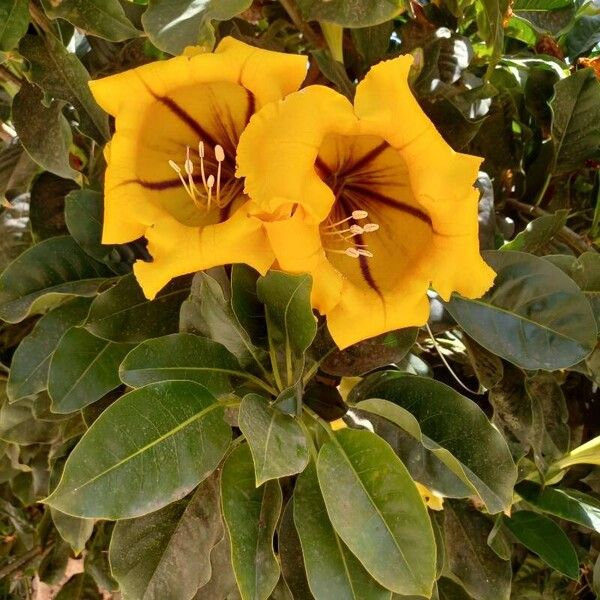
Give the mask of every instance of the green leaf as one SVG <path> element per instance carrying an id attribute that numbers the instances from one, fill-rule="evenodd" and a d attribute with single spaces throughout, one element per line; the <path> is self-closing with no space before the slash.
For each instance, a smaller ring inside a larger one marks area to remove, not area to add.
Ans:
<path id="1" fill-rule="evenodd" d="M 517 478 L 517 470 L 503 437 L 491 424 L 483 412 L 475 403 L 444 384 L 429 378 L 408 375 L 391 371 L 383 374 L 374 374 L 353 390 L 353 400 L 366 399 L 356 404 L 358 408 L 380 415 L 405 430 L 418 441 L 470 488 L 471 494 L 476 493 L 492 514 L 511 508 L 512 490 Z M 423 481 L 436 489 L 436 481 Z"/>
<path id="2" fill-rule="evenodd" d="M 75 555 L 79 555 L 85 547 L 86 543 L 91 536 L 94 528 L 94 521 L 90 519 L 83 519 L 67 515 L 51 507 L 50 511 L 54 525 L 62 538 L 70 545 Z"/>
<path id="3" fill-rule="evenodd" d="M 567 34 L 565 39 L 568 56 L 574 58 L 588 51 L 600 42 L 600 14 L 588 15 L 584 14 L 575 20 Z"/>
<path id="4" fill-rule="evenodd" d="M 211 576 L 210 553 L 222 535 L 219 489 L 217 478 L 213 476 L 204 480 L 192 494 L 157 511 L 139 518 L 118 521 L 114 529 L 110 546 L 110 561 L 112 572 L 119 584 L 119 589 L 124 596 L 141 600 L 189 600 L 201 586 L 208 582 Z"/>
<path id="5" fill-rule="evenodd" d="M 12 120 L 16 131 L 23 146 L 31 158 L 44 169 L 65 178 L 75 179 L 78 174 L 69 164 L 69 152 L 72 141 L 72 135 L 70 126 L 63 114 L 64 102 L 55 99 L 47 106 L 43 101 L 43 94 L 39 87 L 24 81 L 13 100 L 12 107 Z"/>
<path id="6" fill-rule="evenodd" d="M 226 532 L 219 542 L 215 545 L 210 554 L 211 576 L 210 581 L 205 585 L 200 588 L 194 598 L 194 600 L 220 600 L 224 599 L 239 600 L 239 596 L 231 559 L 231 551 L 228 537 Z"/>
<path id="7" fill-rule="evenodd" d="M 521 544 L 536 554 L 553 569 L 574 580 L 579 579 L 579 561 L 575 550 L 568 537 L 556 523 L 547 517 L 528 511 L 517 511 L 512 514 L 510 518 L 504 518 L 503 523 Z"/>
<path id="8" fill-rule="evenodd" d="M 198 45 L 209 51 L 213 48 L 215 41 L 215 33 L 212 20 L 223 21 L 231 19 L 250 7 L 252 0 L 150 0 L 147 9 L 142 18 L 144 29 L 152 43 L 160 49 L 177 56 L 182 53 L 186 46 L 193 46 Z"/>
<path id="9" fill-rule="evenodd" d="M 548 487 L 543 488 L 539 485 L 530 481 L 523 481 L 515 487 L 515 492 L 530 505 L 538 510 L 587 527 L 600 533 L 600 502 L 594 498 L 578 491 Z"/>
<path id="10" fill-rule="evenodd" d="M 28 3 L 22 0 L 5 0 L 0 5 L 0 51 L 9 51 L 16 47 L 21 37 L 26 33 L 29 23 L 29 10 Z"/>
<path id="11" fill-rule="evenodd" d="M 489 48 L 493 61 L 498 59 L 502 53 L 504 41 L 504 31 L 503 22 L 508 13 L 509 5 L 508 0 L 477 0 L 476 5 L 477 23 L 479 35 Z"/>
<path id="12" fill-rule="evenodd" d="M 553 113 L 552 128 L 552 137 L 555 149 L 555 156 L 554 173 L 559 174 L 571 171 L 583 166 L 584 162 L 596 154 L 600 145 L 600 85 L 592 69 L 581 69 L 555 84 L 555 95 L 550 104 Z"/>
<path id="13" fill-rule="evenodd" d="M 269 405 L 269 399 L 256 394 L 248 394 L 242 400 L 239 411 L 239 426 L 247 441 L 253 457 L 257 487 L 269 480 L 291 475 L 301 472 L 307 465 L 309 457 L 307 439 L 302 429 L 295 418 L 285 414 Z"/>
<path id="14" fill-rule="evenodd" d="M 532 407 L 532 431 L 531 442 L 534 452 L 534 458 L 539 469 L 543 471 L 548 469 L 548 464 L 558 459 L 569 451 L 570 431 L 568 424 L 569 414 L 565 398 L 561 388 L 554 376 L 548 373 L 541 373 L 526 380 L 525 385 Z"/>
<path id="15" fill-rule="evenodd" d="M 239 446 L 229 455 L 224 464 L 221 479 L 221 488 L 223 516 L 230 542 L 233 567 L 240 594 L 243 600 L 266 600 L 277 584 L 280 574 L 280 568 L 273 549 L 273 537 L 282 506 L 282 492 L 278 481 L 269 481 L 256 488 L 254 470 L 250 448 L 245 444 Z"/>
<path id="16" fill-rule="evenodd" d="M 150 338 L 158 337 L 178 331 L 179 311 L 180 305 L 189 292 L 189 284 L 186 278 L 179 278 L 172 281 L 160 292 L 154 300 L 147 300 L 134 275 L 130 274 L 119 279 L 116 285 L 102 293 L 93 301 L 85 328 L 96 336 L 116 342 L 138 343 Z"/>
<path id="17" fill-rule="evenodd" d="M 271 350 L 273 367 L 281 383 L 280 388 L 291 386 L 298 380 L 304 367 L 304 354 L 314 339 L 317 329 L 316 319 L 313 314 L 310 299 L 312 280 L 309 275 L 291 275 L 276 271 L 270 271 L 266 276 L 259 279 L 257 285 L 258 298 L 265 306 L 269 343 Z"/>
<path id="18" fill-rule="evenodd" d="M 34 241 L 38 242 L 48 238 L 68 234 L 65 222 L 64 213 L 65 197 L 71 191 L 79 187 L 73 180 L 63 178 L 50 172 L 42 172 L 34 181 L 30 191 L 30 205 L 29 209 L 30 225 Z"/>
<path id="19" fill-rule="evenodd" d="M 119 370 L 122 381 L 132 387 L 139 387 L 155 382 L 167 380 L 183 379 L 197 382 L 203 385 L 216 395 L 232 392 L 231 377 L 246 379 L 252 376 L 243 371 L 235 357 L 226 350 L 221 344 L 193 334 L 180 333 L 145 341 L 134 349 L 123 361 Z"/>
<path id="20" fill-rule="evenodd" d="M 102 596 L 95 581 L 92 576 L 87 573 L 79 573 L 71 577 L 63 586 L 55 597 L 55 600 L 101 600 Z"/>
<path id="21" fill-rule="evenodd" d="M 381 587 L 369 574 L 336 533 L 330 521 L 320 488 L 314 463 L 311 463 L 298 478 L 293 497 L 293 517 L 300 540 L 310 588 L 316 600 L 343 599 L 366 600 L 390 600 L 391 592 Z"/>
<path id="22" fill-rule="evenodd" d="M 47 444 L 57 441 L 60 435 L 60 423 L 53 421 L 43 421 L 35 417 L 34 411 L 44 400 L 27 398 L 8 405 L 3 384 L 0 381 L 0 440 L 20 445 L 41 444 Z"/>
<path id="23" fill-rule="evenodd" d="M 387 443 L 370 431 L 342 430 L 332 435 L 320 450 L 317 465 L 318 478 L 329 517 L 338 535 L 374 578 L 384 587 L 398 593 L 431 596 L 435 575 L 436 548 L 431 524 L 424 503 L 407 470 Z"/>
<path id="24" fill-rule="evenodd" d="M 391 36 L 394 30 L 394 23 L 390 20 L 375 26 L 351 29 L 352 38 L 356 48 L 361 57 L 364 68 L 367 68 L 380 61 L 384 58 L 389 48 Z"/>
<path id="25" fill-rule="evenodd" d="M 58 2 L 51 0 L 41 0 L 47 16 L 53 19 L 62 18 L 87 33 L 116 42 L 139 36 L 139 32 L 131 24 L 118 0 L 62 0 Z"/>
<path id="26" fill-rule="evenodd" d="M 45 502 L 72 516 L 113 520 L 136 517 L 152 512 L 184 496 L 215 469 L 230 443 L 230 430 L 224 421 L 224 409 L 204 387 L 194 382 L 170 381 L 150 385 L 124 395 L 101 414 L 82 438 L 67 460 L 61 482 Z"/>
<path id="27" fill-rule="evenodd" d="M 23 339 L 13 356 L 7 386 L 7 393 L 11 402 L 37 393 L 47 388 L 48 372 L 51 358 L 54 351 L 63 334 L 71 327 L 80 324 L 84 321 L 89 309 L 90 300 L 83 298 L 76 298 L 63 304 L 46 314 L 38 321 L 30 334 Z"/>
<path id="28" fill-rule="evenodd" d="M 492 352 L 525 369 L 556 370 L 574 365 L 591 353 L 595 345 L 597 331 L 594 316 L 586 299 L 573 281 L 548 261 L 526 253 L 489 251 L 484 253 L 485 259 L 497 273 L 494 286 L 482 299 L 469 300 L 456 295 L 445 305 L 447 309 L 469 336 Z"/>
<path id="29" fill-rule="evenodd" d="M 512 240 L 504 244 L 501 249 L 503 251 L 509 250 L 536 253 L 543 251 L 544 247 L 551 242 L 556 235 L 566 224 L 569 211 L 565 209 L 557 211 L 553 214 L 542 216 L 530 222 L 525 229 L 521 232 Z"/>
<path id="30" fill-rule="evenodd" d="M 84 251 L 97 261 L 105 263 L 117 274 L 124 274 L 130 271 L 129 264 L 122 261 L 119 250 L 123 251 L 124 246 L 101 244 L 103 213 L 103 202 L 102 193 L 89 189 L 80 189 L 71 192 L 66 196 L 64 213 L 66 224 L 70 234 Z"/>
<path id="31" fill-rule="evenodd" d="M 595 316 L 598 327 L 600 328 L 600 256 L 595 252 L 590 251 L 582 254 L 578 257 L 563 255 L 556 255 L 546 256 L 545 258 L 561 269 L 575 281 L 582 291 L 588 300 Z"/>
<path id="32" fill-rule="evenodd" d="M 8 266 L 0 276 L 0 318 L 11 323 L 19 322 L 31 314 L 41 313 L 70 296 L 79 296 L 88 297 L 96 295 L 98 289 L 112 273 L 106 266 L 93 260 L 84 253 L 70 236 L 49 238 L 27 250 Z"/>
<path id="33" fill-rule="evenodd" d="M 447 499 L 444 503 L 443 518 L 443 528 L 447 560 L 447 567 L 451 573 L 463 586 L 472 598 L 479 600 L 509 600 L 510 595 L 512 571 L 510 561 L 501 559 L 487 542 L 493 526 L 489 518 L 462 502 Z"/>
<path id="34" fill-rule="evenodd" d="M 286 504 L 277 533 L 278 543 L 278 551 L 282 576 L 291 592 L 294 598 L 301 598 L 307 600 L 313 600 L 314 597 L 310 590 L 307 578 L 304 558 L 300 540 L 294 521 L 293 510 L 294 512 L 294 500 L 290 499 Z M 294 490 L 295 494 L 298 489 L 297 484 Z"/>
<path id="35" fill-rule="evenodd" d="M 336 350 L 323 361 L 321 365 L 322 370 L 333 375 L 344 376 L 358 376 L 380 367 L 400 362 L 408 353 L 416 341 L 419 328 L 412 327 L 386 333 L 355 344 L 342 351 Z"/>
<path id="36" fill-rule="evenodd" d="M 513 11 L 538 11 L 545 12 L 569 7 L 573 5 L 573 0 L 515 0 L 513 7 Z"/>
<path id="37" fill-rule="evenodd" d="M 350 3 L 343 0 L 330 0 L 326 2 L 322 0 L 298 0 L 297 4 L 305 20 L 323 21 L 336 24 L 345 27 L 354 28 L 371 26 L 383 23 L 397 16 L 405 10 L 405 4 L 403 0 L 386 0 L 375 2 L 368 0 L 357 0 Z"/>
<path id="38" fill-rule="evenodd" d="M 260 274 L 245 264 L 234 264 L 231 268 L 231 308 L 237 322 L 255 344 L 266 342 L 267 338 L 266 324 L 264 318 L 264 305 L 258 300 L 257 289 L 257 284 Z"/>
<path id="39" fill-rule="evenodd" d="M 19 46 L 19 51 L 29 63 L 31 80 L 41 88 L 48 95 L 56 99 L 63 100 L 74 106 L 78 114 L 79 127 L 82 132 L 102 145 L 110 136 L 107 116 L 97 104 L 93 98 L 88 85 L 89 75 L 84 67 L 75 54 L 70 53 L 54 35 L 50 34 L 43 37 L 39 36 L 28 35 L 23 38 Z"/>
<path id="40" fill-rule="evenodd" d="M 245 367 L 258 367 L 264 371 L 262 364 L 265 360 L 266 353 L 253 344 L 247 332 L 241 323 L 238 314 L 242 316 L 242 302 L 238 294 L 232 295 L 231 301 L 226 291 L 217 280 L 207 273 L 201 272 L 194 276 L 190 292 L 190 297 L 181 305 L 180 327 L 182 331 L 200 334 L 218 342 L 227 348 L 240 362 Z M 232 271 L 232 288 L 234 283 L 233 278 L 235 267 Z M 262 320 L 263 310 L 258 313 Z M 248 317 L 243 317 L 246 322 Z"/>
<path id="41" fill-rule="evenodd" d="M 118 367 L 124 357 L 134 347 L 129 344 L 118 344 L 97 337 L 80 327 L 72 327 L 61 339 L 52 356 L 48 376 L 48 391 L 51 398 L 53 412 L 65 414 L 78 411 L 98 400 L 120 385 Z"/>

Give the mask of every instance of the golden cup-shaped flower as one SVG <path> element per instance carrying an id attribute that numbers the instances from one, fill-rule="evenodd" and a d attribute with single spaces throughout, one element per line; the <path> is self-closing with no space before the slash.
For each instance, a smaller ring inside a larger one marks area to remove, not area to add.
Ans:
<path id="1" fill-rule="evenodd" d="M 223 264 L 244 262 L 264 273 L 275 260 L 261 221 L 249 214 L 251 204 L 243 192 L 243 182 L 235 177 L 236 150 L 240 135 L 256 110 L 298 89 L 306 75 L 307 61 L 305 57 L 262 50 L 226 37 L 213 53 L 199 53 L 191 49 L 183 56 L 150 64 L 89 83 L 99 105 L 115 117 L 116 132 L 106 150 L 107 167 L 105 183 L 104 243 L 122 243 L 145 236 L 153 262 L 138 262 L 133 266 L 136 276 L 147 297 L 152 298 L 172 277 Z"/>
<path id="2" fill-rule="evenodd" d="M 478 297 L 490 287 L 495 275 L 481 258 L 478 245 L 478 191 L 473 187 L 482 158 L 457 153 L 447 144 L 418 105 L 407 83 L 412 57 L 406 55 L 374 66 L 357 88 L 354 106 L 345 98 L 327 87 L 311 86 L 263 108 L 251 120 L 238 145 L 238 175 L 246 177 L 246 191 L 254 203 L 252 211 L 263 220 L 279 268 L 291 272 L 309 272 L 313 277 L 312 305 L 327 317 L 329 330 L 340 348 L 393 329 L 424 324 L 429 316 L 428 290 L 431 286 L 446 300 L 454 290 L 468 297 Z"/>

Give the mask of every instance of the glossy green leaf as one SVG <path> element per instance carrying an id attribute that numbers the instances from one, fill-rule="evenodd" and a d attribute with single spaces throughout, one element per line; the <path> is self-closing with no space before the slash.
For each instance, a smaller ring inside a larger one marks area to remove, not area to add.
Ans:
<path id="1" fill-rule="evenodd" d="M 26 33 L 29 23 L 29 13 L 28 4 L 22 0 L 4 0 L 0 5 L 0 51 L 10 51 L 17 45 L 20 39 Z"/>
<path id="2" fill-rule="evenodd" d="M 44 400 L 27 398 L 11 404 L 8 403 L 5 393 L 4 385 L 0 381 L 0 440 L 10 443 L 22 445 L 39 444 L 47 444 L 58 441 L 60 434 L 60 423 L 55 421 L 46 421 L 35 418 L 34 409 Z"/>
<path id="3" fill-rule="evenodd" d="M 445 306 L 465 332 L 490 351 L 523 368 L 534 370 L 539 369 L 554 370 L 571 366 L 586 357 L 594 349 L 597 333 L 594 316 L 586 299 L 577 286 L 555 266 L 540 258 L 520 252 L 499 252 L 489 251 L 484 253 L 485 259 L 497 273 L 494 287 L 481 299 L 469 300 L 456 295 Z"/>
<path id="4" fill-rule="evenodd" d="M 12 105 L 12 120 L 16 131 L 23 146 L 32 159 L 43 168 L 59 176 L 73 179 L 77 178 L 77 172 L 69 165 L 69 149 L 72 142 L 72 135 L 70 126 L 63 114 L 64 102 L 55 100 L 47 106 L 43 103 L 43 94 L 40 88 L 36 85 L 24 82 L 19 91 L 14 97 Z"/>
<path id="5" fill-rule="evenodd" d="M 594 46 L 600 42 L 600 14 L 594 14 L 588 15 L 584 14 L 577 18 L 570 28 L 565 37 L 567 51 L 569 56 L 574 58 L 590 50 Z"/>
<path id="6" fill-rule="evenodd" d="M 64 585 L 55 597 L 55 600 L 101 600 L 102 596 L 94 579 L 90 574 L 84 572 L 72 576 Z"/>
<path id="7" fill-rule="evenodd" d="M 65 414 L 77 411 L 98 400 L 121 384 L 118 369 L 119 365 L 128 352 L 134 347 L 130 344 L 118 344 L 96 337 L 81 327 L 73 327 L 64 334 L 52 355 L 48 375 L 48 391 L 52 401 L 52 411 Z"/>
<path id="8" fill-rule="evenodd" d="M 112 537 L 110 547 L 110 562 L 112 571 L 124 596 L 143 600 L 190 600 L 199 587 L 207 583 L 211 575 L 210 555 L 213 548 L 222 536 L 219 489 L 217 478 L 211 477 L 204 480 L 192 494 L 157 511 L 136 519 L 128 519 L 117 522 Z"/>
<path id="9" fill-rule="evenodd" d="M 569 451 L 570 431 L 568 424 L 569 414 L 565 398 L 561 388 L 555 377 L 548 373 L 540 373 L 526 380 L 525 385 L 532 406 L 532 429 L 531 442 L 534 452 L 534 457 L 538 466 L 542 471 L 547 469 L 548 464 L 560 458 Z"/>
<path id="10" fill-rule="evenodd" d="M 107 267 L 93 260 L 83 252 L 70 236 L 51 238 L 40 243 L 27 250 L 8 266 L 0 276 L 0 319 L 13 323 L 21 321 L 30 314 L 40 313 L 71 296 L 91 297 L 97 293 L 98 289 L 112 273 Z"/>
<path id="11" fill-rule="evenodd" d="M 179 310 L 181 303 L 189 293 L 189 284 L 185 278 L 175 279 L 160 292 L 154 300 L 148 300 L 144 295 L 133 274 L 122 277 L 115 285 L 98 296 L 92 304 L 85 328 L 98 337 L 117 342 L 138 343 L 150 338 L 158 337 L 178 331 Z"/>
<path id="12" fill-rule="evenodd" d="M 596 498 L 575 490 L 547 487 L 543 488 L 539 485 L 530 481 L 522 481 L 515 488 L 516 493 L 520 496 L 530 505 L 538 510 L 587 527 L 600 533 L 600 503 Z"/>
<path id="13" fill-rule="evenodd" d="M 75 298 L 59 306 L 45 315 L 38 321 L 30 334 L 25 337 L 13 355 L 7 386 L 7 394 L 11 402 L 34 394 L 46 389 L 50 362 L 53 353 L 63 335 L 70 327 L 81 324 L 84 320 L 89 310 L 90 300 L 83 298 Z"/>
<path id="14" fill-rule="evenodd" d="M 358 0 L 351 3 L 341 0 L 332 0 L 325 2 L 321 0 L 298 0 L 297 4 L 300 9 L 305 20 L 323 21 L 351 28 L 373 26 L 389 20 L 403 12 L 405 8 L 404 0 L 383 0 L 375 3 L 369 0 Z"/>
<path id="15" fill-rule="evenodd" d="M 69 456 L 59 485 L 45 502 L 65 513 L 86 518 L 119 519 L 136 517 L 152 512 L 184 496 L 215 469 L 230 443 L 230 430 L 224 421 L 224 409 L 204 387 L 194 382 L 172 381 L 153 384 L 126 394 L 104 411 L 92 425 Z"/>
<path id="16" fill-rule="evenodd" d="M 211 576 L 210 581 L 205 585 L 200 588 L 194 598 L 194 600 L 220 600 L 224 599 L 239 600 L 240 596 L 238 592 L 231 559 L 231 550 L 227 533 L 224 534 L 220 541 L 215 545 L 210 554 Z"/>
<path id="17" fill-rule="evenodd" d="M 403 429 L 416 439 L 477 495 L 492 514 L 511 508 L 512 490 L 517 478 L 517 470 L 503 437 L 491 424 L 483 412 L 474 402 L 442 383 L 429 378 L 408 375 L 391 371 L 383 374 L 374 374 L 353 390 L 353 400 L 364 400 L 358 403 L 357 407 L 385 418 Z M 435 488 L 435 481 L 425 483 Z"/>
<path id="18" fill-rule="evenodd" d="M 130 260 L 134 257 L 128 256 L 128 246 L 106 245 L 101 243 L 103 214 L 103 199 L 101 193 L 90 189 L 79 189 L 68 194 L 65 199 L 64 217 L 70 234 L 86 253 L 97 261 L 105 263 L 117 274 L 124 274 L 130 271 L 129 262 L 123 262 L 122 253 Z"/>
<path id="19" fill-rule="evenodd" d="M 63 100 L 74 106 L 78 114 L 79 129 L 84 133 L 102 145 L 110 136 L 107 116 L 95 101 L 88 86 L 89 75 L 84 67 L 75 54 L 69 52 L 55 35 L 39 36 L 27 35 L 21 40 L 19 51 L 28 62 L 30 67 L 30 75 L 32 82 L 38 85 L 47 94 L 56 99 Z"/>
<path id="20" fill-rule="evenodd" d="M 278 552 L 281 569 L 281 574 L 294 598 L 303 598 L 307 600 L 313 600 L 314 597 L 310 590 L 307 578 L 304 558 L 301 544 L 298 532 L 294 523 L 294 501 L 292 497 L 288 502 L 283 512 L 277 533 L 278 545 Z M 294 490 L 295 494 L 298 488 L 297 484 Z"/>
<path id="21" fill-rule="evenodd" d="M 568 172 L 582 166 L 587 158 L 591 158 L 597 151 L 600 144 L 600 84 L 597 80 L 592 69 L 581 69 L 566 78 L 559 81 L 555 86 L 555 95 L 550 104 L 553 113 L 552 126 L 552 135 L 555 151 L 555 163 L 554 170 L 556 174 Z"/>
<path id="22" fill-rule="evenodd" d="M 267 360 L 265 351 L 255 346 L 239 319 L 238 313 L 241 317 L 241 300 L 237 298 L 230 298 L 228 289 L 208 273 L 200 272 L 194 276 L 190 292 L 190 297 L 182 304 L 180 326 L 182 331 L 199 334 L 210 338 L 224 345 L 231 353 L 237 357 L 241 365 L 250 368 L 265 372 L 262 366 Z M 258 318 L 263 321 L 263 309 L 258 314 Z"/>
<path id="23" fill-rule="evenodd" d="M 240 594 L 243 600 L 266 600 L 277 584 L 280 574 L 280 568 L 273 549 L 273 537 L 282 506 L 282 492 L 278 481 L 269 481 L 257 488 L 255 484 L 255 476 L 250 447 L 245 444 L 239 446 L 229 455 L 224 464 L 221 477 L 221 488 L 223 516 L 230 542 L 233 567 Z"/>
<path id="24" fill-rule="evenodd" d="M 65 514 L 53 508 L 50 509 L 53 523 L 60 535 L 71 547 L 75 555 L 79 555 L 83 550 L 87 541 L 91 537 L 94 527 L 94 521 L 90 519 L 83 519 Z"/>
<path id="25" fill-rule="evenodd" d="M 42 173 L 34 180 L 30 190 L 30 204 L 29 211 L 30 225 L 34 241 L 38 242 L 51 237 L 61 236 L 68 234 L 65 222 L 64 213 L 65 197 L 71 191 L 79 187 L 75 182 L 46 171 Z"/>
<path id="26" fill-rule="evenodd" d="M 243 379 L 254 378 L 243 371 L 235 357 L 226 350 L 221 344 L 193 334 L 179 333 L 145 341 L 129 353 L 121 365 L 119 370 L 122 381 L 133 387 L 140 387 L 157 381 L 180 379 L 195 381 L 205 386 L 213 393 L 219 395 L 232 391 L 231 377 Z"/>
<path id="27" fill-rule="evenodd" d="M 491 520 L 480 512 L 459 501 L 448 500 L 444 501 L 443 519 L 443 530 L 446 550 L 447 566 L 450 572 L 462 585 L 472 598 L 480 600 L 509 600 L 510 595 L 512 571 L 510 561 L 501 559 L 488 544 L 488 538 L 493 526 Z"/>
<path id="28" fill-rule="evenodd" d="M 503 519 L 504 524 L 521 544 L 539 556 L 553 569 L 558 571 L 568 577 L 575 580 L 579 579 L 579 562 L 576 551 L 564 531 L 552 520 L 544 516 L 528 511 L 518 511 L 513 513 L 510 518 Z"/>
<path id="29" fill-rule="evenodd" d="M 259 486 L 269 480 L 291 475 L 301 472 L 307 465 L 309 457 L 308 444 L 305 434 L 295 418 L 285 414 L 269 405 L 269 399 L 256 394 L 248 394 L 243 399 L 240 405 L 238 419 L 240 428 L 246 439 L 251 450 L 255 469 L 256 485 Z"/>
<path id="30" fill-rule="evenodd" d="M 176 55 L 181 54 L 186 46 L 202 46 L 208 51 L 212 50 L 215 40 L 214 28 L 212 24 L 213 20 L 221 21 L 230 19 L 247 9 L 251 4 L 251 0 L 150 0 L 148 8 L 144 14 L 142 20 L 145 30 L 153 44 L 163 51 Z"/>
<path id="31" fill-rule="evenodd" d="M 332 435 L 321 448 L 317 464 L 318 479 L 330 519 L 338 535 L 376 580 L 386 588 L 398 593 L 430 596 L 435 576 L 435 563 L 436 551 L 432 528 L 425 506 L 407 470 L 388 444 L 370 431 L 342 430 Z"/>
<path id="32" fill-rule="evenodd" d="M 575 281 L 589 301 L 596 319 L 597 324 L 600 328 L 600 256 L 595 252 L 590 251 L 582 254 L 578 257 L 567 255 L 556 255 L 546 256 L 545 258 L 561 269 Z"/>
<path id="33" fill-rule="evenodd" d="M 390 600 L 391 592 L 380 586 L 370 575 L 338 536 L 329 518 L 320 488 L 314 463 L 311 463 L 298 478 L 293 497 L 293 513 L 294 521 L 300 539 L 309 586 L 316 600 L 342 599 L 363 600 Z"/>
<path id="34" fill-rule="evenodd" d="M 310 299 L 312 280 L 309 275 L 291 275 L 276 271 L 270 271 L 266 276 L 259 279 L 257 285 L 258 297 L 265 305 L 269 344 L 276 361 L 272 364 L 281 383 L 280 388 L 291 386 L 296 382 L 304 366 L 304 354 L 312 342 L 317 332 L 316 319 L 313 314 Z"/>
<path id="35" fill-rule="evenodd" d="M 542 250 L 556 235 L 566 224 L 569 211 L 565 209 L 559 210 L 552 214 L 540 217 L 530 222 L 523 231 L 518 234 L 513 240 L 504 244 L 501 249 L 504 251 L 509 250 L 536 253 Z"/>
<path id="36" fill-rule="evenodd" d="M 477 0 L 476 5 L 478 31 L 479 35 L 486 43 L 489 48 L 489 52 L 493 59 L 497 60 L 502 52 L 504 39 L 504 29 L 503 22 L 508 10 L 509 4 L 508 0 Z"/>
<path id="37" fill-rule="evenodd" d="M 116 42 L 139 36 L 139 32 L 131 24 L 118 0 L 63 0 L 59 2 L 48 0 L 41 0 L 47 16 L 53 19 L 61 18 L 71 23 L 76 27 L 83 30 L 87 33 Z"/>

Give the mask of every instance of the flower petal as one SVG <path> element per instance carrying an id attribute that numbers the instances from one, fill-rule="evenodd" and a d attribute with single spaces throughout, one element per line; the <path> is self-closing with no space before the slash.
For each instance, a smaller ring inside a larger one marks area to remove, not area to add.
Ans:
<path id="1" fill-rule="evenodd" d="M 330 133 L 349 134 L 356 130 L 358 124 L 351 105 L 344 97 L 330 89 L 322 86 L 311 86 L 291 95 L 283 101 L 267 105 L 253 117 L 240 139 L 238 150 L 238 176 L 246 178 L 246 192 L 264 211 L 273 213 L 282 207 L 287 207 L 290 215 L 294 204 L 302 205 L 308 213 L 319 222 L 326 217 L 334 201 L 332 190 L 321 180 L 315 169 L 318 152 L 325 136 Z"/>
<path id="2" fill-rule="evenodd" d="M 134 272 L 146 296 L 151 299 L 174 277 L 224 264 L 241 263 L 248 264 L 263 274 L 269 269 L 274 259 L 262 224 L 258 219 L 248 216 L 248 205 L 243 205 L 227 220 L 221 223 L 199 227 L 187 227 L 168 215 L 146 231 L 149 252 L 153 258 L 153 262 L 135 262 Z"/>

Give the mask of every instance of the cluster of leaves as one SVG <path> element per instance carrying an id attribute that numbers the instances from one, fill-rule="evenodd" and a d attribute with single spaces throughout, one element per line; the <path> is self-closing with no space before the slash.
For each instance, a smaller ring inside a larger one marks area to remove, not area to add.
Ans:
<path id="1" fill-rule="evenodd" d="M 43 583 L 60 587 L 59 599 L 93 599 L 116 589 L 129 599 L 305 599 L 434 597 L 439 599 L 590 598 L 600 589 L 600 422 L 598 418 L 600 287 L 600 162 L 600 60 L 594 50 L 600 41 L 600 6 L 590 0 L 441 0 L 429 4 L 330 0 L 140 0 L 0 0 L 0 254 L 0 476 L 0 594 L 27 599 Z M 419 59 L 412 86 L 421 105 L 454 149 L 485 157 L 481 175 L 480 238 L 485 258 L 499 274 L 493 289 L 480 300 L 431 298 L 432 315 L 427 328 L 396 331 L 338 352 L 309 305 L 311 278 L 272 272 L 263 278 L 242 265 L 175 280 L 152 301 L 145 300 L 130 270 L 134 260 L 147 258 L 144 242 L 101 246 L 103 151 L 111 125 L 88 91 L 87 80 L 176 54 L 192 43 L 210 48 L 224 34 L 275 50 L 311 54 L 308 82 L 332 85 L 348 96 L 372 63 L 409 51 Z"/>

